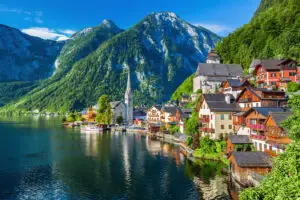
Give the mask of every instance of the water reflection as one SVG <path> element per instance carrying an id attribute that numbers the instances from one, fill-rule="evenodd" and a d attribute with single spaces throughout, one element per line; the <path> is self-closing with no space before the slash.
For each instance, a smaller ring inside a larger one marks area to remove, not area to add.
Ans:
<path id="1" fill-rule="evenodd" d="M 0 154 L 1 163 L 0 170 L 0 184 L 5 185 L 1 188 L 0 199 L 210 199 L 227 195 L 227 187 L 224 176 L 221 172 L 221 167 L 219 163 L 204 161 L 200 161 L 196 164 L 185 158 L 179 147 L 175 145 L 152 140 L 143 135 L 138 134 L 124 133 L 81 134 L 80 131 L 58 127 L 58 121 L 39 119 L 23 119 L 17 122 L 13 120 L 9 123 L 0 122 L 0 131 L 2 138 L 0 142 L 0 150 L 7 154 Z M 11 150 L 14 144 L 18 149 Z"/>

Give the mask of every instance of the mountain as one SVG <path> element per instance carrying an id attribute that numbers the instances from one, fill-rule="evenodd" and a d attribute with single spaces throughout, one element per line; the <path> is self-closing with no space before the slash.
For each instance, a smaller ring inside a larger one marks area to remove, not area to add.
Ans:
<path id="1" fill-rule="evenodd" d="M 255 14 L 249 23 L 243 26 L 228 36 L 224 38 L 220 44 L 216 48 L 223 62 L 228 63 L 241 63 L 244 68 L 248 68 L 253 58 L 259 59 L 274 58 L 278 59 L 281 58 L 291 58 L 300 61 L 300 11 L 299 0 L 262 0 L 260 5 Z"/>
<path id="2" fill-rule="evenodd" d="M 62 76 L 66 74 L 70 69 L 74 63 L 85 57 L 98 48 L 100 44 L 109 39 L 119 33 L 123 31 L 110 20 L 104 20 L 101 24 L 95 27 L 89 27 L 82 30 L 74 34 L 71 39 L 67 41 L 67 42 L 62 49 L 58 57 L 55 62 L 55 74 Z"/>
<path id="3" fill-rule="evenodd" d="M 220 37 L 205 28 L 193 26 L 174 14 L 169 12 L 163 12 L 159 13 L 151 13 L 138 23 L 129 29 L 118 34 L 100 45 L 96 50 L 74 64 L 66 74 L 56 81 L 40 90 L 34 90 L 14 104 L 5 107 L 5 109 L 35 110 L 60 111 L 65 112 L 71 110 L 79 110 L 87 106 L 94 104 L 101 95 L 108 94 L 114 100 L 122 100 L 125 92 L 128 69 L 131 69 L 132 79 L 132 84 L 134 91 L 134 100 L 135 105 L 146 104 L 168 100 L 173 92 L 183 80 L 195 72 L 198 63 L 205 61 L 208 51 L 215 47 L 216 42 L 220 40 Z"/>
<path id="4" fill-rule="evenodd" d="M 34 79 L 27 79 L 21 81 L 7 82 L 7 79 L 1 81 L 5 81 L 0 84 L 0 107 L 8 103 L 13 100 L 17 99 L 35 89 L 33 92 L 38 91 L 43 89 L 50 84 L 58 80 L 66 74 L 71 68 L 74 63 L 85 57 L 95 50 L 101 44 L 108 39 L 121 32 L 122 30 L 117 27 L 113 22 L 108 20 L 104 20 L 100 25 L 94 27 L 90 27 L 82 30 L 73 35 L 71 39 L 65 42 L 59 53 L 52 57 L 49 66 L 51 66 L 50 71 L 52 73 L 48 73 L 48 77 L 52 75 L 50 78 L 40 81 L 30 82 L 25 80 L 36 80 Z M 55 44 L 55 41 L 44 40 L 24 34 L 16 29 L 11 28 L 9 29 L 14 31 L 14 35 L 18 34 L 28 38 L 43 42 L 49 42 Z M 13 33 L 6 37 L 11 39 L 5 41 L 11 41 L 12 44 L 17 44 L 21 37 L 12 37 Z M 11 58 L 4 54 L 2 58 L 9 59 L 14 59 L 19 58 L 15 55 L 11 55 Z M 21 52 L 20 51 L 20 62 L 22 63 L 21 59 L 26 60 L 22 55 L 25 53 Z M 45 51 L 47 47 L 40 45 L 41 52 Z M 13 70 L 9 73 L 14 73 L 14 68 L 10 67 Z M 21 45 L 18 45 L 19 49 L 23 49 Z M 6 42 L 6 46 L 9 46 L 8 42 Z M 25 65 L 28 66 L 30 69 L 30 65 Z M 21 80 L 19 79 L 12 79 L 15 80 Z M 29 77 L 32 77 L 31 73 Z M 9 45 L 12 46 L 17 46 L 15 45 Z M 12 50 L 9 51 L 13 52 Z"/>
<path id="5" fill-rule="evenodd" d="M 31 81 L 48 78 L 50 76 L 51 76 L 54 70 L 54 62 L 60 51 L 64 43 L 49 40 L 45 40 L 25 34 L 17 29 L 0 24 L 0 82 L 7 81 Z"/>

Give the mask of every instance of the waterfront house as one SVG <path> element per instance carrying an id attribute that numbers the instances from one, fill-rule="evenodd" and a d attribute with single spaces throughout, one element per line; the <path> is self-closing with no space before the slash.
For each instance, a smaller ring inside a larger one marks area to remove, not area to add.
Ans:
<path id="1" fill-rule="evenodd" d="M 226 94 L 230 94 L 234 96 L 235 100 L 237 97 L 242 91 L 245 87 L 250 86 L 251 86 L 250 82 L 246 79 L 238 78 L 240 79 L 228 79 L 222 83 L 222 93 Z"/>
<path id="2" fill-rule="evenodd" d="M 249 151 L 253 150 L 251 148 L 252 142 L 249 137 L 250 136 L 244 135 L 229 135 L 227 139 L 227 154 L 229 154 L 229 155 L 234 151 Z"/>
<path id="3" fill-rule="evenodd" d="M 151 132 L 158 132 L 160 130 L 161 122 L 161 108 L 163 108 L 159 105 L 155 105 L 148 109 L 146 119 L 147 117 L 147 122 L 148 130 Z"/>
<path id="4" fill-rule="evenodd" d="M 239 64 L 220 64 L 220 62 L 216 53 L 216 52 L 211 53 L 213 54 L 208 54 L 207 61 L 207 63 L 199 63 L 197 70 L 193 79 L 193 92 L 196 93 L 200 88 L 202 91 L 202 93 L 212 93 L 216 91 L 221 85 L 222 82 L 227 80 L 228 78 L 237 79 L 237 78 L 242 76 L 243 74 L 243 69 L 241 65 Z"/>
<path id="5" fill-rule="evenodd" d="M 288 111 L 284 111 L 286 112 L 270 112 L 265 122 L 266 131 L 265 129 L 266 144 L 269 146 L 263 150 L 267 153 L 272 156 L 275 156 L 285 151 L 286 146 L 291 143 L 291 139 L 288 136 L 288 134 L 286 130 L 281 126 L 281 122 L 288 118 L 288 117 L 292 115 L 292 113 Z"/>
<path id="6" fill-rule="evenodd" d="M 270 60 L 258 60 L 250 66 L 253 71 L 253 72 L 256 77 L 256 82 L 259 88 L 267 88 L 278 89 L 284 91 L 286 91 L 287 85 L 288 82 L 293 81 L 291 82 L 296 82 L 297 67 L 297 62 L 293 60 L 289 59 L 281 60 L 268 59 Z"/>
<path id="7" fill-rule="evenodd" d="M 161 121 L 164 126 L 168 129 L 172 126 L 176 125 L 176 112 L 178 108 L 177 106 L 171 104 L 169 105 L 167 104 L 163 106 L 161 110 Z"/>
<path id="8" fill-rule="evenodd" d="M 233 133 L 233 125 L 232 114 L 240 111 L 239 107 L 234 101 L 234 96 L 227 94 L 203 94 L 200 99 L 197 105 L 197 110 L 199 114 L 200 126 L 199 130 L 202 136 L 208 136 L 213 139 L 217 139 L 221 137 L 225 137 L 228 133 Z"/>
<path id="9" fill-rule="evenodd" d="M 287 100 L 289 99 L 285 96 L 285 92 L 281 91 L 277 91 L 261 88 L 245 87 L 241 93 L 237 97 L 236 101 L 239 105 L 243 111 L 247 111 L 249 109 L 253 107 L 283 107 L 287 105 Z"/>
<path id="10" fill-rule="evenodd" d="M 257 184 L 257 182 L 260 182 L 263 176 L 270 172 L 272 168 L 272 160 L 270 156 L 266 153 L 264 152 L 233 152 L 229 158 L 230 164 L 230 174 L 231 178 L 239 183 L 244 186 L 258 185 Z"/>

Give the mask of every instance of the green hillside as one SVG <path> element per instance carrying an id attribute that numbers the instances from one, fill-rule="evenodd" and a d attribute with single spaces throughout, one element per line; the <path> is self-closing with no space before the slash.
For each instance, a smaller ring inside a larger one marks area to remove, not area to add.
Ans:
<path id="1" fill-rule="evenodd" d="M 190 76 L 186 79 L 184 81 L 175 91 L 172 95 L 171 98 L 171 100 L 181 100 L 183 94 L 186 94 L 191 95 L 193 92 L 193 82 L 194 74 Z"/>
<path id="2" fill-rule="evenodd" d="M 263 59 L 266 58 L 291 58 L 300 61 L 300 4 L 299 0 L 262 0 L 260 5 L 250 23 L 245 25 L 238 29 L 227 37 L 223 38 L 222 42 L 218 44 L 216 48 L 224 63 L 241 63 L 244 68 L 248 68 L 253 58 Z"/>

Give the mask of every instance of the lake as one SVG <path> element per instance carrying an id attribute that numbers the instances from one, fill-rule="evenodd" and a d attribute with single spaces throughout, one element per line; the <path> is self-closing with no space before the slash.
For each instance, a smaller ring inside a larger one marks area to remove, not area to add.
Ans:
<path id="1" fill-rule="evenodd" d="M 80 199 L 84 200 L 97 199 L 173 199 L 229 199 L 226 175 L 222 174 L 222 163 L 198 160 L 195 164 L 186 158 L 178 146 L 151 140 L 147 136 L 131 133 L 82 134 L 79 130 L 63 128 L 59 118 L 29 117 L 0 117 L 0 199 Z"/>

